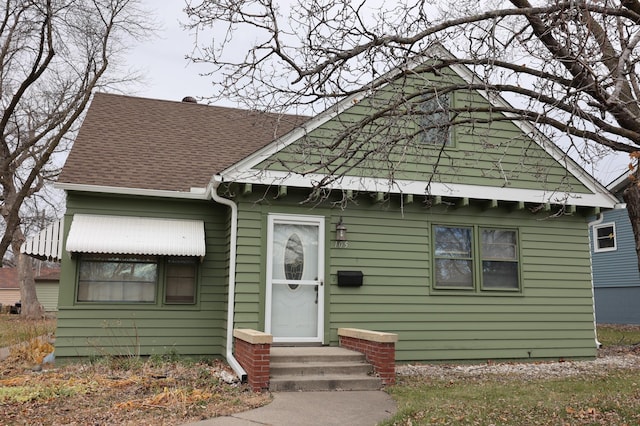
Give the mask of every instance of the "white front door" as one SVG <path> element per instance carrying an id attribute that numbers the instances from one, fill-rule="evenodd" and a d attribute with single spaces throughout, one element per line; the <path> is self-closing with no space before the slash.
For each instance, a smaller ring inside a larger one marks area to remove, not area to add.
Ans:
<path id="1" fill-rule="evenodd" d="M 266 307 L 265 331 L 273 335 L 274 342 L 322 342 L 323 328 L 324 237 L 324 218 L 315 216 L 269 215 L 268 224 Z"/>

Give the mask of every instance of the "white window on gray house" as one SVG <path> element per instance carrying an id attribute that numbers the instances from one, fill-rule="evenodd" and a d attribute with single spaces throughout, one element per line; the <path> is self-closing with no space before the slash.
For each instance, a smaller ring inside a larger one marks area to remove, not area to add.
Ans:
<path id="1" fill-rule="evenodd" d="M 594 241 L 594 252 L 600 252 L 613 251 L 617 249 L 615 223 L 611 223 L 601 224 L 593 227 Z"/>
<path id="2" fill-rule="evenodd" d="M 441 146 L 443 145 L 450 146 L 452 142 L 450 131 L 450 107 L 451 97 L 448 92 L 443 94 L 428 94 L 424 95 L 420 104 L 419 109 L 420 116 L 418 120 L 420 127 L 420 139 L 422 143 Z"/>

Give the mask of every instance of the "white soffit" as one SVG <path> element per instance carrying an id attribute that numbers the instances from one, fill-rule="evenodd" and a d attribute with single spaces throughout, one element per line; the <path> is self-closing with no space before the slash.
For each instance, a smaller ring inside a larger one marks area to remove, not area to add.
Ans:
<path id="1" fill-rule="evenodd" d="M 200 220 L 185 220 L 157 218 L 79 214 L 75 214 L 72 221 L 66 244 L 66 250 L 70 252 L 116 254 L 154 255 L 195 256 L 204 257 L 206 249 L 205 242 L 204 222 Z"/>
<path id="2" fill-rule="evenodd" d="M 61 219 L 51 224 L 34 236 L 26 240 L 21 247 L 21 252 L 35 258 L 50 261 L 61 261 L 62 245 L 63 220 Z"/>
<path id="3" fill-rule="evenodd" d="M 568 193 L 560 191 L 484 186 L 464 184 L 455 184 L 432 182 L 427 190 L 427 183 L 420 181 L 402 180 L 398 179 L 393 181 L 381 178 L 364 178 L 353 176 L 345 176 L 326 185 L 328 189 L 391 193 L 450 197 L 534 203 L 546 203 L 592 207 L 613 208 L 619 201 L 605 189 L 591 193 Z M 300 175 L 286 172 L 253 170 L 246 173 L 234 176 L 234 182 L 243 183 L 298 187 L 314 187 L 325 175 L 314 174 Z"/>

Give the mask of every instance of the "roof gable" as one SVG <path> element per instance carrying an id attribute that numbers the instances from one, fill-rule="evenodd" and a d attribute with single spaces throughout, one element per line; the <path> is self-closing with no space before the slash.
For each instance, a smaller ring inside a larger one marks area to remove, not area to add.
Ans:
<path id="1" fill-rule="evenodd" d="M 460 87 L 477 79 L 466 67 L 454 66 L 438 75 L 419 72 L 419 64 L 411 64 L 413 72 L 392 74 L 381 79 L 387 81 L 375 92 L 349 97 L 288 134 L 266 146 L 223 172 L 224 179 L 238 182 L 311 187 L 321 182 L 328 188 L 425 195 L 459 197 L 605 207 L 613 207 L 617 201 L 605 188 L 547 138 L 531 123 L 512 120 L 505 114 L 499 112 L 500 120 L 470 120 L 454 127 L 452 137 L 455 141 L 454 146 L 428 145 L 402 140 L 402 133 L 410 134 L 409 128 L 416 127 L 416 115 L 384 117 L 380 120 L 396 120 L 392 125 L 366 121 L 396 101 L 409 111 L 417 105 L 409 106 L 402 102 L 415 96 L 420 85 L 437 87 L 439 79 L 447 78 L 460 83 Z M 502 98 L 479 91 L 461 90 L 451 93 L 454 104 L 462 105 L 507 106 L 507 102 Z M 386 145 L 381 151 L 358 156 L 351 150 L 353 146 L 368 148 L 375 144 Z M 352 129 L 357 128 L 358 138 L 338 140 Z M 314 169 L 313 164 L 325 164 Z M 327 160 L 334 162 L 326 167 Z M 339 177 L 327 179 L 332 174 Z"/>

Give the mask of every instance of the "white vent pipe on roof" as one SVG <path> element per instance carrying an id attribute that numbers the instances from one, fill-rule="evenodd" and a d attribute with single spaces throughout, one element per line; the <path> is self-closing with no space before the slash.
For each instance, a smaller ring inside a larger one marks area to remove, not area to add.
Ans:
<path id="1" fill-rule="evenodd" d="M 218 187 L 222 182 L 222 176 L 216 174 L 212 179 L 210 184 L 212 200 L 220 204 L 230 207 L 231 211 L 230 236 L 229 263 L 228 300 L 226 346 L 226 358 L 228 363 L 243 383 L 247 378 L 247 373 L 235 358 L 233 354 L 233 337 L 235 294 L 235 279 L 236 263 L 237 241 L 237 225 L 238 221 L 237 206 L 234 201 L 221 197 L 217 192 Z"/>

